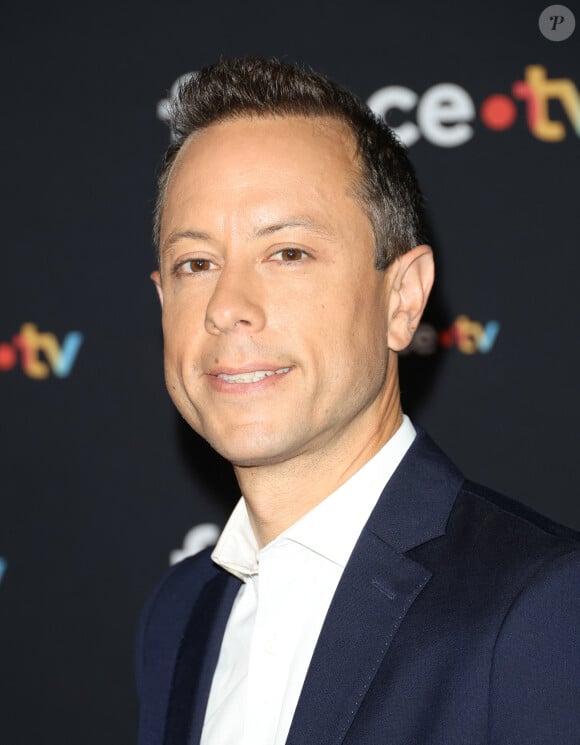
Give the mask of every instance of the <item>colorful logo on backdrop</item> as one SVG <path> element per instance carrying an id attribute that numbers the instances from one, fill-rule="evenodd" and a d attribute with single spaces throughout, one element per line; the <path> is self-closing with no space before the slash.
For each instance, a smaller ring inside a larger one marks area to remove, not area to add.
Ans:
<path id="1" fill-rule="evenodd" d="M 447 82 L 435 84 L 421 94 L 405 86 L 391 85 L 380 88 L 369 97 L 367 103 L 378 116 L 384 117 L 405 145 L 410 147 L 423 137 L 430 144 L 441 147 L 456 147 L 469 141 L 475 135 L 472 123 L 478 116 L 487 128 L 497 132 L 506 130 L 513 126 L 520 114 L 518 103 L 523 110 L 529 132 L 539 140 L 550 143 L 563 141 L 567 137 L 566 120 L 575 134 L 580 137 L 580 96 L 577 85 L 570 78 L 551 78 L 546 67 L 538 64 L 525 66 L 523 79 L 513 82 L 508 92 L 491 93 L 477 107 L 467 90 L 455 83 Z M 196 73 L 190 72 L 182 75 L 172 83 L 168 98 L 159 101 L 157 107 L 158 118 L 165 122 L 169 120 L 170 105 L 180 85 Z M 555 100 L 561 105 L 564 121 L 550 116 L 549 105 Z M 395 112 L 403 118 L 403 122 L 395 126 L 390 124 L 391 115 Z"/>
<path id="2" fill-rule="evenodd" d="M 462 354 L 471 355 L 479 353 L 487 354 L 493 349 L 500 330 L 500 325 L 498 321 L 492 320 L 484 323 L 470 319 L 467 315 L 459 315 L 449 327 L 437 330 L 431 323 L 421 323 L 416 330 L 411 344 L 404 350 L 404 354 L 414 353 L 418 355 L 425 356 L 434 354 L 440 349 L 456 348 Z"/>
<path id="3" fill-rule="evenodd" d="M 398 85 L 385 86 L 369 96 L 367 103 L 376 114 L 390 121 L 390 115 L 396 111 L 406 120 L 392 128 L 407 146 L 413 145 L 422 137 L 433 145 L 444 147 L 456 147 L 469 141 L 474 135 L 472 124 L 477 115 L 476 105 L 468 92 L 462 87 L 454 83 L 445 82 L 434 85 L 420 95 L 410 88 Z M 556 100 L 561 106 L 564 115 L 575 134 L 580 137 L 580 95 L 576 85 L 570 78 L 550 78 L 546 67 L 535 64 L 525 67 L 523 79 L 514 82 L 509 93 L 502 92 L 490 94 L 479 105 L 479 118 L 486 127 L 495 131 L 503 131 L 513 126 L 519 115 L 517 102 L 522 102 L 528 129 L 534 137 L 544 142 L 560 142 L 567 137 L 565 122 L 550 116 L 549 103 Z"/>
<path id="4" fill-rule="evenodd" d="M 27 322 L 22 324 L 18 333 L 12 336 L 10 341 L 0 342 L 0 372 L 8 372 L 19 366 L 25 375 L 33 379 L 45 379 L 51 376 L 59 378 L 65 378 L 69 376 L 77 359 L 80 348 L 83 342 L 83 334 L 77 331 L 69 331 L 60 342 L 56 335 L 50 332 L 40 331 L 34 323 Z"/>

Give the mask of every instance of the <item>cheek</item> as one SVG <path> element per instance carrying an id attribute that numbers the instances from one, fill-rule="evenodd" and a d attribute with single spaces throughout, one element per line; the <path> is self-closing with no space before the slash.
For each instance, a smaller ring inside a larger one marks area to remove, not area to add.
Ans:
<path id="1" fill-rule="evenodd" d="M 190 303 L 186 304 L 174 301 L 165 305 L 162 318 L 162 325 L 166 357 L 177 360 L 194 351 L 196 338 L 199 334 L 200 328 L 203 330 L 204 314 Z"/>
<path id="2" fill-rule="evenodd" d="M 340 331 L 336 341 L 342 346 L 342 355 L 345 360 L 345 364 L 353 375 L 362 382 L 377 377 L 386 364 L 387 350 L 387 333 L 388 325 L 380 296 L 376 297 L 371 289 L 368 293 L 360 293 L 355 297 L 351 307 L 346 309 L 346 315 L 343 319 L 345 333 L 341 336 Z"/>
<path id="3" fill-rule="evenodd" d="M 194 330 L 194 324 L 189 313 L 184 313 L 173 305 L 164 309 L 162 323 L 164 343 L 164 374 L 167 389 L 175 405 L 188 420 L 189 404 L 189 390 L 191 386 L 192 377 L 195 378 L 197 363 L 197 351 L 196 334 Z"/>
<path id="4" fill-rule="evenodd" d="M 345 301 L 346 293 L 337 294 L 327 303 L 318 304 L 304 324 L 304 338 L 308 340 L 308 347 L 319 373 L 321 385 L 348 389 L 349 386 L 368 386 L 368 380 L 376 378 L 380 370 L 386 363 L 386 324 L 379 310 L 379 303 L 375 303 L 362 293 Z"/>

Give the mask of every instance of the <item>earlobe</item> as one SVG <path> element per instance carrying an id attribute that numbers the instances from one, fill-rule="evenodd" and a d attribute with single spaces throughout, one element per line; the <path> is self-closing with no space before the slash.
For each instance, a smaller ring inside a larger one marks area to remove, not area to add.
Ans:
<path id="1" fill-rule="evenodd" d="M 160 273 L 157 269 L 151 273 L 150 277 L 154 283 L 156 288 L 157 293 L 162 307 L 163 307 L 163 292 L 161 282 L 161 278 Z"/>
<path id="2" fill-rule="evenodd" d="M 426 245 L 420 245 L 412 249 L 397 259 L 391 268 L 392 272 L 391 279 L 392 283 L 389 299 L 389 314 L 388 347 L 394 351 L 400 351 L 408 346 L 419 323 L 427 302 L 434 280 L 434 265 L 432 249 Z"/>

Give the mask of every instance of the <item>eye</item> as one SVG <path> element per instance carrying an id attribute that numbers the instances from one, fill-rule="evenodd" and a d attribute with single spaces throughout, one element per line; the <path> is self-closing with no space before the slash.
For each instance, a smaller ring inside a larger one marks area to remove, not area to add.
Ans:
<path id="1" fill-rule="evenodd" d="M 200 258 L 195 259 L 189 259 L 180 263 L 176 267 L 176 273 L 190 274 L 206 272 L 216 267 L 214 263 L 208 259 Z"/>
<path id="2" fill-rule="evenodd" d="M 297 262 L 303 259 L 309 255 L 304 250 L 294 247 L 287 247 L 278 251 L 274 254 L 272 258 L 279 257 L 282 262 L 286 263 L 290 263 Z"/>

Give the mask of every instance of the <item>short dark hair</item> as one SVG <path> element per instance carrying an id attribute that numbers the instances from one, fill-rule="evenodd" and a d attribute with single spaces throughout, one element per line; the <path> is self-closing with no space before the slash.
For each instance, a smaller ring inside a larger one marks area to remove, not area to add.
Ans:
<path id="1" fill-rule="evenodd" d="M 332 117 L 346 124 L 355 138 L 361 174 L 355 193 L 371 222 L 375 238 L 375 266 L 383 270 L 396 258 L 415 246 L 428 241 L 422 194 L 405 149 L 387 125 L 353 94 L 324 76 L 275 59 L 246 57 L 220 61 L 194 74 L 183 83 L 170 104 L 169 118 L 172 140 L 164 156 L 158 179 L 158 190 L 154 221 L 154 239 L 159 252 L 160 225 L 166 190 L 172 166 L 179 151 L 189 136 L 215 123 L 236 118 L 282 116 Z"/>

